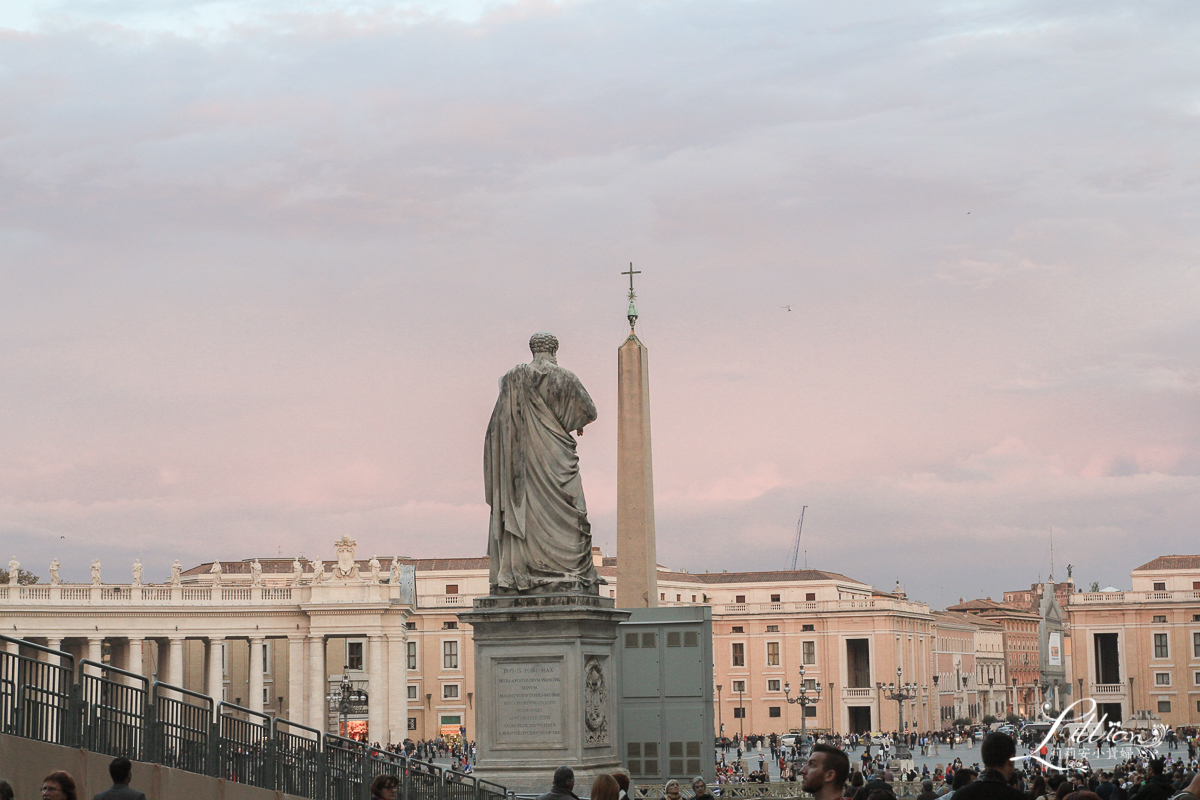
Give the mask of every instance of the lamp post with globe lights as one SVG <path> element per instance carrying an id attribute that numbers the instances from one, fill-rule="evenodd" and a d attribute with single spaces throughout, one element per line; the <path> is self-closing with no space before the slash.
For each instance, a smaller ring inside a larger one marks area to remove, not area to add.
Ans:
<path id="1" fill-rule="evenodd" d="M 798 748 L 796 762 L 802 762 L 807 749 L 807 708 L 819 702 L 821 691 L 821 685 L 819 681 L 815 682 L 814 690 L 815 694 L 809 694 L 809 690 L 805 680 L 805 669 L 802 664 L 799 668 L 799 696 L 795 698 L 790 698 L 790 684 L 785 681 L 784 688 L 786 702 L 790 704 L 799 704 L 801 708 L 801 735 L 800 744 Z"/>
<path id="2" fill-rule="evenodd" d="M 332 690 L 326 694 L 326 702 L 331 705 L 336 703 L 339 716 L 339 735 L 347 736 L 346 724 L 348 715 L 353 711 L 356 706 L 360 706 L 368 702 L 368 696 L 365 691 L 354 686 L 346 673 L 350 667 L 344 667 L 342 681 L 336 690 Z"/>
<path id="3" fill-rule="evenodd" d="M 898 726 L 896 746 L 896 758 L 902 761 L 913 759 L 909 749 L 907 736 L 904 731 L 904 723 L 903 702 L 915 699 L 918 695 L 918 685 L 914 683 L 901 683 L 902 668 L 898 666 L 896 670 L 897 678 L 896 682 L 887 684 L 887 699 L 895 700 L 898 704 Z"/>

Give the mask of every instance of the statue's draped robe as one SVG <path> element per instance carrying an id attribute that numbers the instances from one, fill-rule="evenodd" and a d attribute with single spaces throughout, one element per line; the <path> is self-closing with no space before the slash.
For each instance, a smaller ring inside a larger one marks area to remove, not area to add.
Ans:
<path id="1" fill-rule="evenodd" d="M 490 583 L 493 590 L 514 591 L 572 589 L 592 592 L 599 579 L 592 561 L 590 530 L 573 433 L 596 419 L 596 407 L 575 374 L 545 359 L 533 363 L 518 365 L 501 378 L 499 396 L 488 427 L 485 443 L 485 491 L 491 514 L 489 535 Z"/>

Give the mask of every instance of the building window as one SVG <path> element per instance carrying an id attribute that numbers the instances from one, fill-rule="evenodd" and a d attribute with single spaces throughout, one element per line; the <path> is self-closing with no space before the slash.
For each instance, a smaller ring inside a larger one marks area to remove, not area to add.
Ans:
<path id="1" fill-rule="evenodd" d="M 267 639 L 263 641 L 262 654 L 263 659 L 262 670 L 265 675 L 272 675 L 272 640 Z"/>
<path id="2" fill-rule="evenodd" d="M 406 630 L 416 630 L 417 626 L 415 621 L 406 621 L 405 626 Z"/>
<path id="3" fill-rule="evenodd" d="M 459 589 L 458 585 L 445 585 L 445 595 L 456 595 L 459 593 Z"/>
<path id="4" fill-rule="evenodd" d="M 1154 633 L 1153 638 L 1154 659 L 1164 659 L 1169 657 L 1168 636 L 1166 633 Z"/>
<path id="5" fill-rule="evenodd" d="M 1167 713 L 1171 712 L 1171 701 L 1159 700 L 1157 703 L 1157 709 L 1159 713 Z"/>
<path id="6" fill-rule="evenodd" d="M 781 717 L 781 707 L 777 706 L 770 706 L 768 709 L 768 716 L 772 718 L 777 718 Z"/>
<path id="7" fill-rule="evenodd" d="M 743 693 L 745 690 L 745 680 L 736 680 L 732 682 L 732 691 L 735 693 Z"/>
<path id="8" fill-rule="evenodd" d="M 779 692 L 781 689 L 781 681 L 778 679 L 769 679 L 767 682 L 767 692 Z"/>
<path id="9" fill-rule="evenodd" d="M 407 669 L 413 671 L 418 670 L 417 647 L 417 643 L 411 641 L 407 643 Z"/>
<path id="10" fill-rule="evenodd" d="M 780 642 L 768 642 L 766 646 L 767 666 L 780 666 Z"/>
<path id="11" fill-rule="evenodd" d="M 745 658 L 744 643 L 732 643 L 732 666 L 737 667 L 745 667 Z"/>
<path id="12" fill-rule="evenodd" d="M 1198 671 L 1194 673 L 1194 684 L 1198 686 L 1200 686 L 1200 671 Z"/>
<path id="13" fill-rule="evenodd" d="M 457 630 L 457 621 L 443 621 L 443 630 Z"/>
<path id="14" fill-rule="evenodd" d="M 691 602 L 695 603 L 697 598 L 697 596 L 695 595 L 691 595 Z"/>
<path id="15" fill-rule="evenodd" d="M 815 705 L 812 705 L 804 707 L 804 716 L 809 718 L 816 717 L 817 713 L 817 709 Z"/>
<path id="16" fill-rule="evenodd" d="M 733 626 L 731 630 L 732 633 L 744 633 L 744 626 Z"/>
<path id="17" fill-rule="evenodd" d="M 459 685 L 455 684 L 443 684 L 443 699 L 459 699 Z"/>
<path id="18" fill-rule="evenodd" d="M 407 717 L 407 729 L 411 731 L 417 730 L 417 717 Z"/>
<path id="19" fill-rule="evenodd" d="M 1155 675 L 1155 685 L 1162 686 L 1167 686 L 1171 685 L 1171 672 L 1157 672 Z"/>
<path id="20" fill-rule="evenodd" d="M 1193 657 L 1200 658 L 1200 632 L 1193 632 Z"/>
<path id="21" fill-rule="evenodd" d="M 1152 619 L 1152 623 L 1167 623 L 1166 615 L 1154 615 Z"/>
<path id="22" fill-rule="evenodd" d="M 806 593 L 805 598 L 806 602 L 812 602 L 816 601 L 816 593 L 809 592 L 811 593 Z"/>
<path id="23" fill-rule="evenodd" d="M 363 670 L 363 643 L 355 641 L 347 642 L 346 665 L 349 670 Z"/>
<path id="24" fill-rule="evenodd" d="M 454 641 L 445 641 L 443 644 L 443 669 L 458 669 L 458 642 Z"/>
<path id="25" fill-rule="evenodd" d="M 1153 582 L 1153 591 L 1166 591 L 1166 586 L 1165 582 Z"/>
<path id="26" fill-rule="evenodd" d="M 770 602 L 777 603 L 781 601 L 781 594 L 770 594 Z"/>
<path id="27" fill-rule="evenodd" d="M 806 632 L 811 631 L 815 631 L 815 624 L 802 624 L 802 631 Z"/>
<path id="28" fill-rule="evenodd" d="M 815 641 L 804 641 L 802 644 L 802 663 L 805 665 L 816 665 L 815 645 Z"/>
<path id="29" fill-rule="evenodd" d="M 746 595 L 735 595 L 735 603 L 740 604 L 744 604 L 746 601 Z"/>
<path id="30" fill-rule="evenodd" d="M 777 625 L 766 625 L 766 632 L 779 632 L 779 626 Z"/>
<path id="31" fill-rule="evenodd" d="M 407 699 L 412 700 L 418 700 L 418 685 L 407 685 Z"/>
<path id="32" fill-rule="evenodd" d="M 660 599 L 661 601 L 665 601 L 666 597 L 665 592 L 664 593 L 660 593 Z"/>
<path id="33" fill-rule="evenodd" d="M 741 719 L 745 718 L 745 707 L 735 707 L 733 710 L 734 714 L 733 715 L 735 719 Z"/>

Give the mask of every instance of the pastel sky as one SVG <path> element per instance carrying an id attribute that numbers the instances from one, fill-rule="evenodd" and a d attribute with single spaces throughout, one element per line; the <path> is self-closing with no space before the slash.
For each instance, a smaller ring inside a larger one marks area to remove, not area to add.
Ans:
<path id="1" fill-rule="evenodd" d="M 52 556 L 77 580 L 101 557 L 106 581 L 127 580 L 135 556 L 158 581 L 171 563 L 297 554 L 327 558 L 343 532 L 358 539 L 360 555 L 467 556 L 485 552 L 482 442 L 500 374 L 528 357 L 527 336 L 548 329 L 561 339 L 560 363 L 578 373 L 600 408 L 579 446 L 596 544 L 614 551 L 616 350 L 626 334 L 623 268 L 639 267 L 640 334 L 650 350 L 659 562 L 693 571 L 786 569 L 802 505 L 807 562 L 940 605 L 1029 585 L 1049 573 L 1049 529 L 1054 528 L 1056 576 L 1127 587 L 1130 569 L 1160 554 L 1200 552 L 1200 266 L 1200 8 L 1194 2 L 697 2 L 610 0 L 431 3 L 138 0 L 35 0 L 0 5 L 0 563 L 12 555 L 44 577 Z"/>

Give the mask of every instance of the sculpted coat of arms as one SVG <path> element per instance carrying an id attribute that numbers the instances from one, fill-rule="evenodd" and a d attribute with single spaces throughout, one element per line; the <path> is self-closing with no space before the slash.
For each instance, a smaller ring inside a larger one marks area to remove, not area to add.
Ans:
<path id="1" fill-rule="evenodd" d="M 585 744 L 606 744 L 609 740 L 606 709 L 608 704 L 607 687 L 600 659 L 589 658 L 585 665 L 585 679 L 584 683 L 585 697 Z"/>

